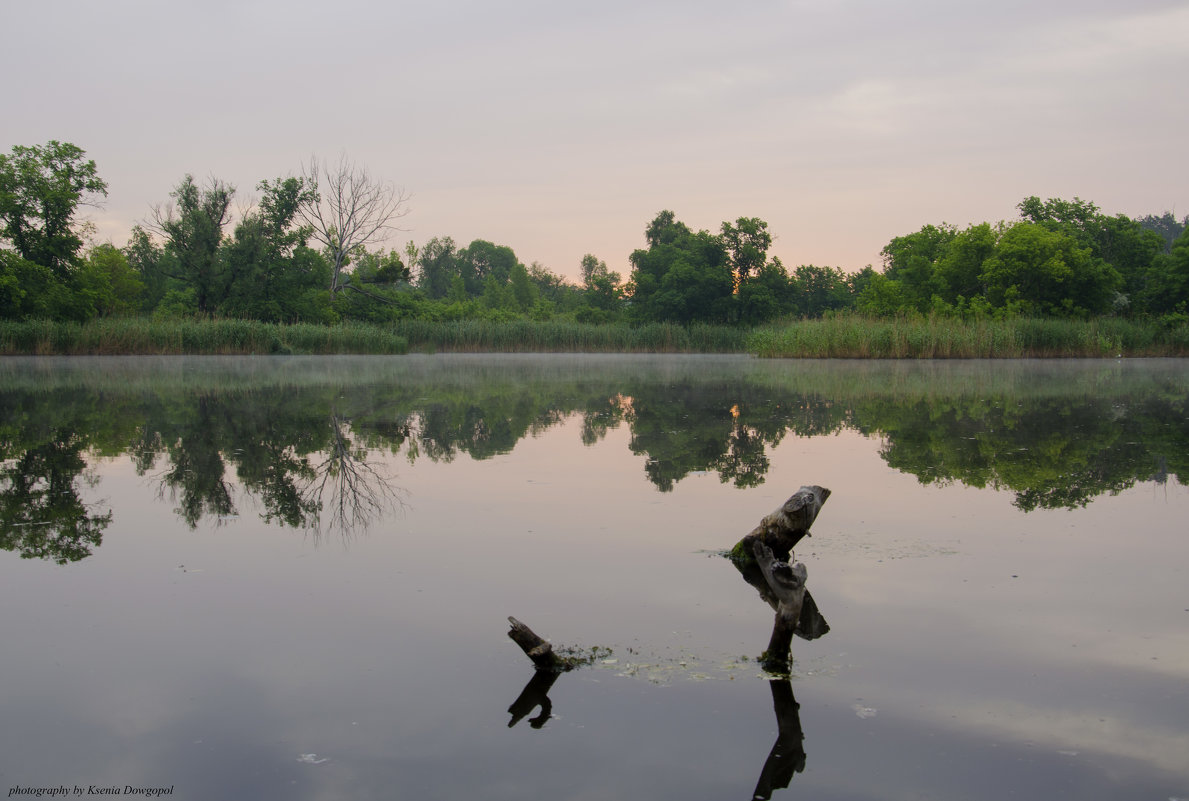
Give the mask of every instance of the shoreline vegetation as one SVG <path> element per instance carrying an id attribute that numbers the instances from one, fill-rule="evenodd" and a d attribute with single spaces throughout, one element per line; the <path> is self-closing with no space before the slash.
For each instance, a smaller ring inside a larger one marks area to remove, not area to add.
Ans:
<path id="1" fill-rule="evenodd" d="M 413 352 L 590 353 L 744 353 L 763 358 L 946 359 L 1163 357 L 1189 357 L 1189 323 L 1170 327 L 1151 321 L 1104 318 L 1085 321 L 1044 318 L 967 321 L 943 317 L 876 318 L 840 314 L 822 319 L 779 322 L 754 328 L 704 324 L 652 323 L 648 324 L 462 320 L 452 321 L 400 320 L 389 323 L 283 324 L 231 319 L 200 319 L 100 318 L 83 323 L 48 321 L 0 321 L 0 355 L 311 355 L 350 354 L 398 355 Z"/>
<path id="2" fill-rule="evenodd" d="M 259 181 L 259 202 L 235 213 L 235 188 L 213 176 L 201 185 L 188 173 L 149 218 L 134 226 L 126 246 L 83 241 L 94 232 L 75 213 L 107 196 L 107 185 L 81 147 L 55 140 L 0 153 L 0 322 L 0 354 L 155 355 L 178 354 L 400 354 L 412 352 L 529 353 L 746 353 L 765 358 L 913 359 L 1189 356 L 1189 217 L 1107 215 L 1089 200 L 1028 197 L 1017 205 L 1018 220 L 957 227 L 943 222 L 894 238 L 881 250 L 882 270 L 800 264 L 790 270 L 770 250 L 776 237 L 760 217 L 739 217 L 710 230 L 695 230 L 664 209 L 645 226 L 643 245 L 628 254 L 626 276 L 590 252 L 581 257 L 578 283 L 535 261 L 525 265 L 510 246 L 479 238 L 462 247 L 447 235 L 389 250 L 394 221 L 408 212 L 408 195 L 345 157 L 334 163 L 311 158 L 299 175 Z"/>

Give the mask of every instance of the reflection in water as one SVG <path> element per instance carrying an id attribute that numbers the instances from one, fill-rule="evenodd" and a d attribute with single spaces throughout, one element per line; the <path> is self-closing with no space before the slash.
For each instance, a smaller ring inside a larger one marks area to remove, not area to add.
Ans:
<path id="1" fill-rule="evenodd" d="M 787 788 L 795 774 L 805 771 L 806 755 L 803 744 L 804 738 L 800 720 L 800 705 L 796 702 L 789 678 L 780 678 L 768 682 L 771 688 L 774 709 L 778 727 L 778 736 L 765 762 L 753 794 L 753 799 L 766 801 L 771 798 L 773 790 Z"/>
<path id="2" fill-rule="evenodd" d="M 507 711 L 513 716 L 507 725 L 510 729 L 539 706 L 541 710 L 536 717 L 528 719 L 530 726 L 535 729 L 541 729 L 552 715 L 552 702 L 547 695 L 561 672 L 534 668 L 533 676 Z"/>
<path id="3" fill-rule="evenodd" d="M 486 459 L 510 451 L 523 439 L 578 414 L 583 443 L 594 444 L 619 425 L 629 426 L 631 451 L 645 457 L 644 476 L 663 492 L 690 474 L 711 472 L 740 488 L 760 485 L 769 470 L 769 451 L 789 435 L 806 437 L 852 430 L 881 439 L 886 463 L 929 484 L 957 483 L 1012 491 L 1020 509 L 1081 507 L 1095 497 L 1149 481 L 1189 480 L 1189 374 L 1182 361 L 889 363 L 765 362 L 735 357 L 456 357 L 61 359 L 8 358 L 0 366 L 0 547 L 64 563 L 87 556 L 112 518 L 80 501 L 87 460 L 128 452 L 140 474 L 154 476 L 188 526 L 237 514 L 237 491 L 256 499 L 265 520 L 282 526 L 350 534 L 401 501 L 399 493 L 372 455 L 402 452 L 412 466 L 420 460 Z"/>
<path id="4" fill-rule="evenodd" d="M 236 476 L 246 491 L 260 499 L 265 521 L 308 530 L 318 536 L 323 530 L 347 536 L 353 531 L 364 529 L 382 514 L 400 505 L 400 494 L 380 469 L 368 462 L 368 449 L 357 442 L 348 420 L 334 410 L 318 425 L 303 429 L 302 451 L 296 450 L 283 421 L 268 421 L 268 427 L 256 429 L 238 412 L 238 398 L 225 401 L 204 396 L 197 399 L 193 422 L 143 429 L 134 451 L 138 456 L 136 467 L 140 475 L 150 474 L 163 454 L 169 466 L 157 476 L 161 496 L 167 489 L 177 504 L 175 511 L 192 529 L 205 517 L 220 521 L 237 514 L 233 484 L 226 475 L 226 462 L 236 466 Z M 276 425 L 280 436 L 269 436 Z M 311 439 L 307 434 L 312 430 L 317 436 Z"/>
<path id="5" fill-rule="evenodd" d="M 799 704 L 795 701 L 789 676 L 792 663 L 791 641 L 794 634 L 811 641 L 825 635 L 830 629 L 806 588 L 807 569 L 795 560 L 792 548 L 807 535 L 831 490 L 817 485 L 803 486 L 739 542 L 729 553 L 724 552 L 746 581 L 775 612 L 770 643 L 759 661 L 768 672 L 779 735 L 766 758 L 752 797 L 760 801 L 769 801 L 774 790 L 787 788 L 795 774 L 805 771 L 806 759 Z M 589 658 L 560 658 L 554 653 L 552 645 L 514 617 L 509 617 L 509 636 L 534 664 L 533 676 L 507 710 L 510 715 L 509 729 L 539 708 L 541 712 L 528 720 L 533 729 L 542 729 L 552 716 L 553 704 L 548 694 L 559 676 L 570 669 L 593 665 L 598 649 L 593 650 Z M 749 550 L 754 553 L 754 558 L 742 556 Z"/>
<path id="6" fill-rule="evenodd" d="M 332 434 L 330 448 L 322 453 L 322 459 L 313 469 L 309 479 L 297 501 L 307 514 L 306 525 L 319 532 L 320 512 L 324 510 L 328 515 L 327 530 L 347 537 L 353 531 L 367 528 L 377 519 L 401 504 L 400 493 L 377 467 L 367 461 L 368 451 L 353 441 L 347 420 L 332 413 L 329 423 Z"/>
<path id="7" fill-rule="evenodd" d="M 41 558 L 64 564 L 90 556 L 92 548 L 102 543 L 102 533 L 112 520 L 112 512 L 97 513 L 79 497 L 79 482 L 85 480 L 86 463 L 80 451 L 85 441 L 66 432 L 55 432 L 55 438 L 21 452 L 18 458 L 4 462 L 0 475 L 0 548 L 18 552 L 22 558 Z"/>

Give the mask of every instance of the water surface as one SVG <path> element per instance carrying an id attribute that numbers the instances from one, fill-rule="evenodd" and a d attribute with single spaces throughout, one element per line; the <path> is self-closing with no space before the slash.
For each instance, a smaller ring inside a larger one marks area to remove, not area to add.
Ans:
<path id="1" fill-rule="evenodd" d="M 1189 374 L 1185 360 L 900 363 L 761 361 L 735 357 L 453 356 L 420 357 L 6 359 L 0 362 L 0 657 L 0 772 L 8 786 L 173 786 L 175 798 L 752 798 L 1004 798 L 1152 799 L 1189 798 L 1189 542 L 1186 538 Z M 773 613 L 721 553 L 802 484 L 822 484 L 834 492 L 797 554 L 830 632 L 815 641 L 795 640 L 790 680 L 764 675 L 754 660 L 767 644 Z M 611 648 L 594 666 L 560 676 L 548 689 L 549 715 L 508 713 L 535 676 L 529 661 L 505 636 L 509 614 L 562 645 Z"/>

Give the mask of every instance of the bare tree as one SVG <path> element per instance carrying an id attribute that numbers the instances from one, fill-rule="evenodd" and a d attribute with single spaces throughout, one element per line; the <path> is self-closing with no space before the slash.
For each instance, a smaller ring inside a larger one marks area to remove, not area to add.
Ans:
<path id="1" fill-rule="evenodd" d="M 342 271 L 352 250 L 386 239 L 390 231 L 400 230 L 394 223 L 409 212 L 408 203 L 410 196 L 402 189 L 371 176 L 366 168 L 358 166 L 343 154 L 337 164 L 322 162 L 313 156 L 303 168 L 302 175 L 308 186 L 314 190 L 314 200 L 302 206 L 301 213 L 304 220 L 313 230 L 313 237 L 325 246 L 332 261 L 331 293 L 336 293 L 342 286 Z"/>

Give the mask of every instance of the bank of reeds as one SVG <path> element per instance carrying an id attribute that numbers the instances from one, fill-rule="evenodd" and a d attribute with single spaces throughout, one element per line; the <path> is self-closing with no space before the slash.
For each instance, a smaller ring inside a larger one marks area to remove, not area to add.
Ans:
<path id="1" fill-rule="evenodd" d="M 840 316 L 829 319 L 780 323 L 749 330 L 730 326 L 655 324 L 639 326 L 551 321 L 432 321 L 409 319 L 386 325 L 351 323 L 333 326 L 306 324 L 283 325 L 244 320 L 155 320 L 144 318 L 108 318 L 83 324 L 45 321 L 0 321 L 0 355 L 329 354 L 401 354 L 412 350 L 426 352 L 750 353 L 767 358 L 860 358 L 885 359 L 1158 356 L 1189 356 L 1189 325 L 1170 326 L 1111 318 L 1089 321 L 1030 319 L 967 322 L 951 319 L 886 319 Z"/>
<path id="2" fill-rule="evenodd" d="M 408 340 L 411 349 L 435 352 L 560 352 L 635 353 L 737 353 L 745 351 L 747 331 L 731 326 L 697 325 L 687 326 L 659 323 L 636 326 L 624 324 L 596 324 L 565 321 L 520 321 L 496 322 L 479 320 L 435 321 L 408 319 L 393 323 L 393 330 Z"/>
<path id="3" fill-rule="evenodd" d="M 0 321 L 0 354 L 65 355 L 128 355 L 212 354 L 235 355 L 260 354 L 400 354 L 408 351 L 408 342 L 389 328 L 362 324 L 331 326 L 308 324 L 281 325 L 247 320 L 156 320 L 144 318 L 107 318 L 88 322 L 84 324 L 46 321 Z"/>
<path id="4" fill-rule="evenodd" d="M 1117 356 L 1189 356 L 1189 326 L 1164 327 L 1156 323 L 1110 318 L 1086 321 L 1055 319 L 1021 319 L 968 321 L 946 318 L 910 319 L 867 318 L 849 315 L 820 320 L 807 320 L 770 325 L 754 330 L 747 341 L 747 351 L 764 358 L 859 358 L 888 359 L 1104 357 Z"/>
<path id="5" fill-rule="evenodd" d="M 108 318 L 83 324 L 45 321 L 0 321 L 0 354 L 68 355 L 267 354 L 401 354 L 412 350 L 436 352 L 743 353 L 747 332 L 730 326 L 655 324 L 632 326 L 624 324 L 589 324 L 560 321 L 432 321 L 409 319 L 386 325 L 355 323 L 332 326 L 303 324 L 283 325 L 244 320 L 213 319 L 157 320 L 142 318 Z"/>

